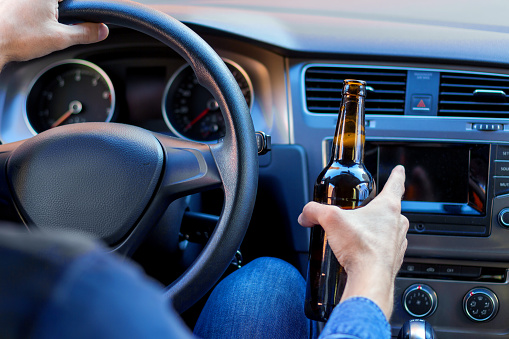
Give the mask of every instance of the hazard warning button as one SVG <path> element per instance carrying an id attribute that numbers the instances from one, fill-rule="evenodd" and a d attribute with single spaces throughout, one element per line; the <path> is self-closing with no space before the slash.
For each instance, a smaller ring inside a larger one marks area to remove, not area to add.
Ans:
<path id="1" fill-rule="evenodd" d="M 413 97 L 412 95 L 411 107 L 412 111 L 416 112 L 421 112 L 421 114 L 425 112 L 429 112 L 431 108 L 431 104 L 432 98 L 430 95 L 414 95 Z"/>

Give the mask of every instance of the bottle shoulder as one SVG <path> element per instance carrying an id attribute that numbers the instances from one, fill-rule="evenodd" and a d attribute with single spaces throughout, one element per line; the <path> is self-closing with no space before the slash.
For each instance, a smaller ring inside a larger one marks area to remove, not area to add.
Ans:
<path id="1" fill-rule="evenodd" d="M 332 161 L 324 168 L 318 177 L 316 181 L 320 181 L 324 178 L 330 178 L 338 176 L 357 177 L 363 181 L 368 181 L 373 180 L 371 173 L 370 174 L 363 163 L 344 163 L 336 161 Z"/>

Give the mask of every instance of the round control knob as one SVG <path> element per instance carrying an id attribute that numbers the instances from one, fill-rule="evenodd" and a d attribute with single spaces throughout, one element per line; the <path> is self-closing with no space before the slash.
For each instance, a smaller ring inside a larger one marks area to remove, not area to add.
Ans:
<path id="1" fill-rule="evenodd" d="M 498 221 L 501 226 L 507 228 L 509 228 L 509 208 L 505 208 L 501 210 L 498 215 Z"/>
<path id="2" fill-rule="evenodd" d="M 404 293 L 402 298 L 402 302 L 405 309 L 411 316 L 418 318 L 427 317 L 434 313 L 437 307 L 438 301 L 436 292 L 432 288 L 427 285 L 421 284 L 415 284 L 408 287 Z"/>
<path id="3" fill-rule="evenodd" d="M 498 311 L 499 306 L 499 302 L 497 297 L 494 292 L 485 288 L 475 288 L 467 292 L 463 300 L 463 309 L 468 318 L 474 321 L 478 322 L 482 322 L 490 320 L 495 317 Z"/>

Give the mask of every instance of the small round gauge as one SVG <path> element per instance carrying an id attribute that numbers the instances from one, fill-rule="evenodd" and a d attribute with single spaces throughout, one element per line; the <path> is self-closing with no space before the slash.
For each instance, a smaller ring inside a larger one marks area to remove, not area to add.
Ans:
<path id="1" fill-rule="evenodd" d="M 162 107 L 164 120 L 172 132 L 178 136 L 191 140 L 207 142 L 214 141 L 224 136 L 225 132 L 225 126 L 223 117 L 218 104 L 209 91 L 199 84 L 197 79 L 192 69 L 189 65 L 183 65 L 175 74 L 167 84 L 163 98 Z M 244 71 L 236 64 L 228 60 L 224 61 L 232 73 L 238 84 L 246 100 L 248 107 L 250 107 L 253 100 L 253 94 L 251 82 Z"/>
<path id="2" fill-rule="evenodd" d="M 59 62 L 48 67 L 37 76 L 30 89 L 26 103 L 26 115 L 27 121 L 34 134 L 62 125 L 86 122 L 110 122 L 113 116 L 115 105 L 115 95 L 113 86 L 111 81 L 105 72 L 95 64 L 82 60 L 71 59 Z"/>

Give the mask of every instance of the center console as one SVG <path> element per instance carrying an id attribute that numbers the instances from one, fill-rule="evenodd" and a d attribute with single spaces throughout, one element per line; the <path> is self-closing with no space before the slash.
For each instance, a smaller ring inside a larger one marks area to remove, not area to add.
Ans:
<path id="1" fill-rule="evenodd" d="M 376 180 L 378 192 L 382 190 L 394 166 L 402 163 L 406 171 L 406 191 L 402 199 L 402 212 L 409 220 L 408 244 L 403 265 L 396 279 L 394 312 L 391 321 L 394 337 L 405 322 L 413 318 L 426 319 L 435 329 L 439 338 L 493 338 L 505 335 L 509 337 L 509 283 L 508 279 L 509 257 L 509 116 L 500 116 L 500 111 L 507 111 L 507 103 L 486 104 L 487 97 L 480 98 L 478 107 L 482 114 L 473 114 L 473 109 L 464 102 L 474 92 L 468 87 L 483 88 L 498 81 L 494 74 L 503 74 L 504 81 L 507 77 L 507 69 L 486 69 L 490 74 L 462 73 L 448 64 L 439 69 L 430 69 L 428 65 L 413 64 L 401 67 L 397 63 L 365 66 L 356 61 L 319 62 L 311 65 L 305 60 L 290 60 L 288 74 L 291 90 L 290 142 L 302 146 L 306 153 L 308 176 L 308 192 L 311 197 L 315 179 L 329 159 L 332 136 L 337 120 L 337 111 L 327 99 L 332 95 L 334 80 L 346 72 L 351 77 L 366 80 L 373 88 L 370 105 L 366 104 L 366 137 L 365 164 Z M 486 112 L 498 105 L 502 108 L 493 114 Z M 458 83 L 453 84 L 448 80 L 459 78 Z M 446 95 L 454 95 L 454 99 L 447 99 Z M 484 83 L 476 85 L 479 77 Z"/>
<path id="2" fill-rule="evenodd" d="M 409 250 L 396 281 L 396 303 L 392 321 L 394 331 L 406 321 L 413 318 L 425 318 L 441 331 L 452 323 L 461 325 L 465 330 L 465 337 L 482 335 L 482 324 L 489 323 L 491 327 L 496 326 L 502 333 L 509 330 L 504 320 L 509 314 L 504 307 L 504 301 L 509 301 L 507 264 L 492 262 L 507 260 L 506 244 L 509 240 L 509 158 L 509 146 L 499 143 L 466 142 L 367 140 L 365 154 L 365 164 L 376 180 L 378 193 L 382 190 L 394 166 L 400 164 L 404 166 L 406 174 L 405 193 L 402 199 L 402 212 L 409 220 Z M 324 157 L 328 158 L 332 139 L 325 138 L 323 144 Z"/>

